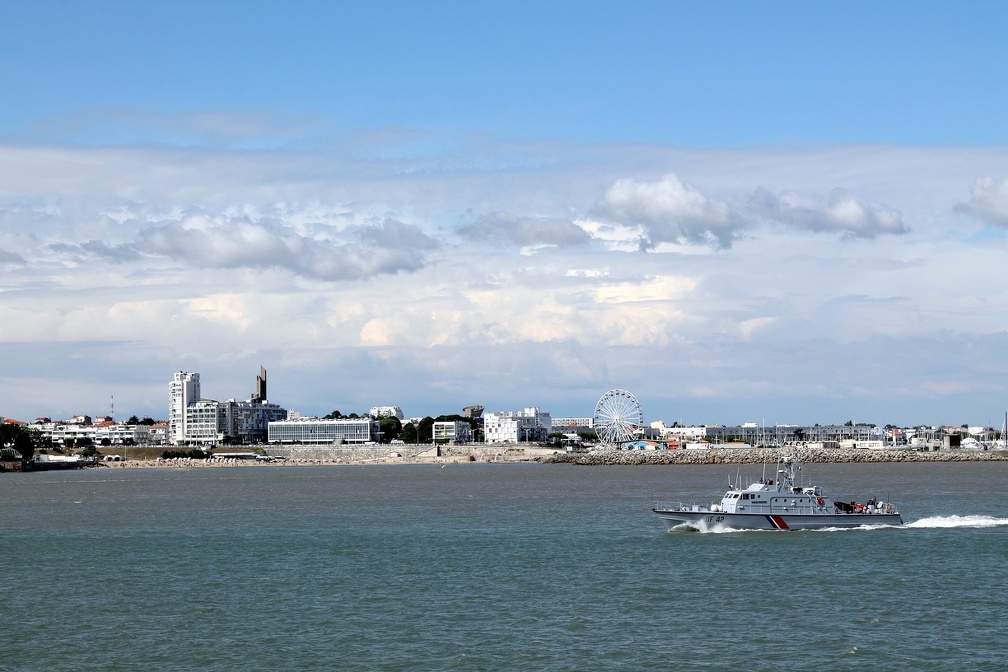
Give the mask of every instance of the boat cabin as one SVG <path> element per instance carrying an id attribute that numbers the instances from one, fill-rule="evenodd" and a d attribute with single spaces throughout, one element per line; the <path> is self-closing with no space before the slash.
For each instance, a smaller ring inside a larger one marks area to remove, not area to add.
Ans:
<path id="1" fill-rule="evenodd" d="M 764 515 L 833 513 L 833 503 L 826 499 L 818 486 L 798 487 L 792 486 L 787 488 L 772 483 L 754 483 L 744 490 L 733 488 L 728 490 L 723 497 L 720 506 L 714 505 L 720 512 L 760 514 Z"/>

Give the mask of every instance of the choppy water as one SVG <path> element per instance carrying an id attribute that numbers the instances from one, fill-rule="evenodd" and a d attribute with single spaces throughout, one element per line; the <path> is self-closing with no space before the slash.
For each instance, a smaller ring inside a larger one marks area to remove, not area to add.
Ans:
<path id="1" fill-rule="evenodd" d="M 1008 667 L 1004 629 L 1008 616 L 1008 509 L 1005 499 L 1008 463 L 809 465 L 805 471 L 838 499 L 891 497 L 902 509 L 907 527 L 827 532 L 669 533 L 649 509 L 654 500 L 712 500 L 737 467 L 577 467 L 566 465 L 484 465 L 268 468 L 203 468 L 186 471 L 109 469 L 0 476 L 0 616 L 6 635 L 0 651 L 0 669 L 599 670 L 780 670 L 994 670 Z M 742 467 L 741 474 L 758 477 L 757 469 Z"/>

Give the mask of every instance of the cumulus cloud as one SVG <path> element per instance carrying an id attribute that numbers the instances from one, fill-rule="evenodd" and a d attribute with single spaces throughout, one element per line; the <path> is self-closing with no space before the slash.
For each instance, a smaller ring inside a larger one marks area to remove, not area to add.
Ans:
<path id="1" fill-rule="evenodd" d="M 460 235 L 470 240 L 506 245 L 567 247 L 584 245 L 590 242 L 590 236 L 586 231 L 575 223 L 569 220 L 540 217 L 525 217 L 503 212 L 496 212 L 479 218 L 476 222 L 459 228 Z"/>
<path id="2" fill-rule="evenodd" d="M 702 245 L 720 249 L 727 248 L 760 221 L 773 222 L 803 231 L 839 234 L 846 237 L 869 238 L 890 234 L 897 235 L 910 232 L 900 211 L 883 206 L 871 205 L 846 190 L 834 189 L 827 198 L 808 197 L 789 190 L 776 195 L 764 189 L 757 189 L 754 195 L 734 203 L 710 197 L 672 173 L 655 182 L 621 179 L 615 182 L 592 210 L 598 220 L 587 227 L 596 238 L 607 240 L 625 239 L 630 233 L 637 236 L 637 247 L 642 250 L 652 249 L 663 243 L 682 245 Z"/>
<path id="3" fill-rule="evenodd" d="M 334 229 L 326 237 L 306 237 L 279 222 L 268 220 L 253 221 L 246 218 L 233 218 L 192 215 L 180 221 L 167 222 L 141 232 L 141 246 L 145 253 L 157 255 L 201 268 L 279 268 L 304 277 L 329 281 L 362 279 L 370 276 L 415 271 L 424 266 L 424 252 L 437 248 L 437 242 L 415 227 L 391 220 L 372 225 L 354 225 L 339 231 Z"/>
<path id="4" fill-rule="evenodd" d="M 909 231 L 899 211 L 885 207 L 868 205 L 846 190 L 835 189 L 826 200 L 820 200 L 803 196 L 788 190 L 776 196 L 765 189 L 758 189 L 753 197 L 752 206 L 755 215 L 799 229 L 815 232 L 836 233 L 851 237 L 870 238 L 886 234 L 904 234 Z"/>
<path id="5" fill-rule="evenodd" d="M 987 222 L 1002 227 L 1008 227 L 1008 178 L 998 181 L 987 176 L 976 180 L 972 187 L 970 199 L 966 202 L 957 204 L 955 208 L 958 211 L 975 215 Z"/>
<path id="6" fill-rule="evenodd" d="M 602 219 L 625 226 L 641 227 L 640 249 L 649 249 L 661 243 L 703 244 L 718 248 L 727 248 L 739 236 L 743 222 L 727 203 L 708 197 L 691 185 L 684 183 L 675 174 L 668 174 L 655 182 L 638 181 L 630 179 L 618 179 L 595 206 L 594 214 Z"/>

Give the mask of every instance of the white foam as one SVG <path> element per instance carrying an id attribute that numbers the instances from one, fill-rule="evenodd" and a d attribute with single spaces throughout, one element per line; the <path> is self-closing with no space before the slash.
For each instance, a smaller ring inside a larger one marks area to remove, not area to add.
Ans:
<path id="1" fill-rule="evenodd" d="M 964 516 L 952 515 L 950 516 L 937 516 L 924 518 L 906 524 L 906 527 L 919 528 L 957 528 L 966 527 L 977 528 L 994 527 L 1008 525 L 1008 518 L 977 515 L 970 515 Z"/>

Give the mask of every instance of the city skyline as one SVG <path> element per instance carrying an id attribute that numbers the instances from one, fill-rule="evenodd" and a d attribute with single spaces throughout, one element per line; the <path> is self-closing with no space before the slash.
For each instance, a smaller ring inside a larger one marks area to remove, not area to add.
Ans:
<path id="1" fill-rule="evenodd" d="M 479 403 L 496 410 L 536 405 L 558 417 L 584 415 L 608 388 L 632 390 L 648 418 L 690 424 L 746 422 L 995 425 L 1007 408 L 1008 167 L 1008 50 L 1001 35 L 1008 6 L 994 2 L 669 3 L 497 2 L 256 3 L 66 2 L 1 3 L 0 78 L 12 103 L 0 110 L 0 415 L 26 420 L 93 412 L 114 394 L 120 414 L 160 417 L 168 403 L 161 372 L 201 371 L 206 397 L 225 399 L 251 389 L 249 372 L 270 368 L 270 395 L 302 413 L 363 412 L 375 404 L 395 404 L 420 417 Z"/>
<path id="2" fill-rule="evenodd" d="M 169 404 L 165 416 L 147 415 L 141 418 L 137 413 L 122 414 L 126 417 L 171 424 L 173 418 L 182 416 L 177 406 L 202 401 L 216 403 L 236 401 L 240 404 L 265 404 L 283 407 L 265 396 L 267 371 L 261 364 L 255 379 L 255 390 L 244 403 L 237 394 L 226 397 L 211 397 L 201 394 L 202 381 L 200 372 L 178 371 L 173 374 L 174 378 L 168 382 Z M 972 431 L 980 428 L 998 430 L 998 424 L 993 421 L 979 424 L 967 423 L 929 422 L 903 425 L 896 423 L 879 423 L 849 419 L 844 421 L 796 423 L 759 421 L 752 419 L 729 422 L 715 420 L 697 423 L 687 423 L 674 419 L 649 417 L 644 413 L 641 427 L 652 427 L 660 424 L 669 427 L 679 425 L 685 427 L 740 427 L 752 430 L 801 427 L 875 426 L 882 428 L 891 426 L 904 428 L 927 427 L 934 429 L 953 427 L 967 427 Z M 593 408 L 573 415 L 559 416 L 533 403 L 519 403 L 506 407 L 485 409 L 486 413 L 507 415 L 513 413 L 542 412 L 547 417 L 553 416 L 553 422 L 565 422 L 571 419 L 592 418 L 597 409 Z M 35 416 L 31 418 L 10 418 L 0 415 L 0 420 L 6 419 L 29 423 L 43 418 L 52 423 L 73 424 L 84 418 L 110 419 L 119 425 L 126 422 L 121 416 L 117 419 L 114 407 L 114 399 L 110 399 L 109 414 L 77 413 L 64 417 Z M 375 409 L 403 411 L 397 404 L 371 405 L 368 411 L 352 409 L 332 409 L 327 413 L 304 413 L 292 408 L 283 410 L 303 418 L 320 418 L 338 410 L 342 416 L 379 417 L 385 413 L 374 414 Z M 403 424 L 421 420 L 425 417 L 434 418 L 445 416 L 463 415 L 467 409 L 456 410 L 445 409 L 424 415 L 403 414 Z M 194 380 L 196 397 L 185 401 L 178 398 L 184 382 Z M 634 396 L 630 390 L 609 390 L 602 397 L 607 397 L 616 393 L 625 398 Z M 1001 420 L 1001 431 L 1005 429 L 1008 418 L 1008 411 Z"/>

